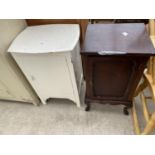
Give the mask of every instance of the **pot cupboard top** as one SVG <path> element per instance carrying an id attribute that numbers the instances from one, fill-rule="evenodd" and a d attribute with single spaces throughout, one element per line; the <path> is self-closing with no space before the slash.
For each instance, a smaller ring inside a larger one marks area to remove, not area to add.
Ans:
<path id="1" fill-rule="evenodd" d="M 89 24 L 87 28 L 85 39 L 81 53 L 85 54 L 88 53 L 92 54 L 97 52 L 98 53 L 102 55 L 106 55 L 125 54 L 132 54 L 155 55 L 155 50 L 150 39 L 145 27 L 146 26 L 142 23 L 133 23 L 129 24 Z"/>

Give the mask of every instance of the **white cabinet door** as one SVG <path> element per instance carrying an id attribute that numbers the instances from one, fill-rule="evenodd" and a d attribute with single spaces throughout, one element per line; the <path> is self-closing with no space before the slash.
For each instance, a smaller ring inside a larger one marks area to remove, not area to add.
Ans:
<path id="1" fill-rule="evenodd" d="M 70 99 L 74 101 L 75 101 L 75 98 L 73 90 L 73 86 L 70 75 L 70 71 L 68 65 L 68 63 L 66 57 L 64 53 L 55 54 L 55 53 L 35 54 L 25 54 L 13 53 L 13 55 L 16 60 L 18 64 L 21 68 L 26 77 L 33 87 L 44 104 L 46 104 L 46 100 L 49 98 L 63 98 Z"/>

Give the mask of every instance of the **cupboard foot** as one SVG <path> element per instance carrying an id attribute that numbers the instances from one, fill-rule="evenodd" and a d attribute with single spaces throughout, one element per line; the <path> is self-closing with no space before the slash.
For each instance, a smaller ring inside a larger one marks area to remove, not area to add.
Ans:
<path id="1" fill-rule="evenodd" d="M 85 111 L 90 111 L 90 102 L 86 101 L 85 104 L 86 102 L 86 106 Z"/>
<path id="2" fill-rule="evenodd" d="M 128 108 L 130 107 L 124 107 L 123 111 L 124 115 L 129 115 Z"/>

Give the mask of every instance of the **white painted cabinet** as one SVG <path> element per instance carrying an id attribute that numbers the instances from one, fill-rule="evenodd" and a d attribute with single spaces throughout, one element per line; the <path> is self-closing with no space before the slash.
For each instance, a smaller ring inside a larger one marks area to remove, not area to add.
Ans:
<path id="1" fill-rule="evenodd" d="M 83 75 L 82 74 L 82 70 L 80 54 L 79 40 L 79 36 L 80 32 L 79 29 L 79 25 L 73 24 L 55 24 L 51 25 L 47 25 L 27 27 L 14 41 L 8 50 L 12 55 L 30 83 L 40 98 L 43 104 L 46 104 L 46 101 L 51 98 L 62 98 L 69 99 L 77 104 L 78 108 L 80 105 L 79 94 Z"/>
<path id="2" fill-rule="evenodd" d="M 8 62 L 6 58 L 1 55 L 0 58 L 0 99 L 6 100 L 17 101 L 27 102 L 35 104 L 35 105 L 39 104 L 39 101 L 37 96 L 32 89 L 30 85 L 25 78 L 21 73 L 21 71 L 19 70 L 17 65 L 12 63 L 11 67 L 10 65 L 10 61 Z"/>
<path id="3" fill-rule="evenodd" d="M 32 103 L 36 105 L 37 104 L 39 104 L 39 100 L 36 93 L 34 91 L 26 79 L 23 74 L 20 70 L 15 61 L 14 61 L 9 53 L 7 53 L 7 50 L 9 46 L 12 41 L 26 26 L 26 24 L 24 20 L 0 20 L 0 66 L 0 99 L 3 100 L 19 101 Z"/>

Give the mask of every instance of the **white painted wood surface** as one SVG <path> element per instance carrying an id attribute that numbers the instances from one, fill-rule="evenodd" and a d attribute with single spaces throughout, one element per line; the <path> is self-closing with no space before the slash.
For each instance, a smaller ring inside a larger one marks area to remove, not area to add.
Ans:
<path id="1" fill-rule="evenodd" d="M 78 43 L 79 37 L 79 26 L 75 24 L 56 24 L 52 25 L 34 26 L 26 29 L 16 38 L 8 50 L 12 55 L 30 83 L 40 98 L 43 104 L 46 104 L 46 101 L 50 98 L 63 98 L 68 99 L 76 103 L 79 108 L 80 106 L 79 94 L 82 78 L 82 68 L 81 63 L 79 41 Z"/>
<path id="2" fill-rule="evenodd" d="M 11 43 L 20 32 L 27 26 L 25 20 L 20 20 L 12 19 L 2 20 L 1 18 L 0 23 L 0 99 L 4 100 L 17 101 L 27 102 L 32 103 L 36 105 L 40 102 L 36 94 L 18 67 L 15 61 L 14 61 L 9 53 L 7 53 L 7 50 Z"/>
<path id="3" fill-rule="evenodd" d="M 49 24 L 51 25 L 32 26 L 28 27 L 23 31 L 20 34 L 13 42 L 8 51 L 10 52 L 23 53 L 42 53 L 59 52 L 63 52 L 72 51 L 77 43 L 78 42 L 80 33 L 78 24 Z"/>

